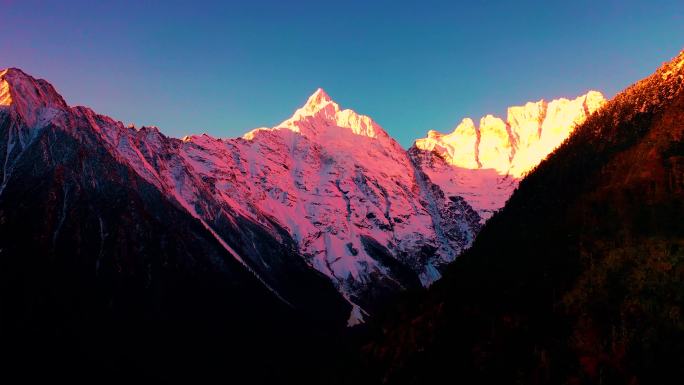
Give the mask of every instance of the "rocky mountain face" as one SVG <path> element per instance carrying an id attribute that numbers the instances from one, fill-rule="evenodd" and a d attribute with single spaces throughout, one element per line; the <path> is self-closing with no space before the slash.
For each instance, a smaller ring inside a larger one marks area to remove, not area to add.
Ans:
<path id="1" fill-rule="evenodd" d="M 205 135 L 185 137 L 180 148 L 194 174 L 209 182 L 208 187 L 222 204 L 240 211 L 272 231 L 278 226 L 292 237 L 307 264 L 329 277 L 347 300 L 358 306 L 357 315 L 361 315 L 372 307 L 384 290 L 393 291 L 428 283 L 438 277 L 437 267 L 453 259 L 471 242 L 479 227 L 477 215 L 466 205 L 437 196 L 431 183 L 419 177 L 405 150 L 370 118 L 339 107 L 324 91 L 318 90 L 292 117 L 274 128 L 254 130 L 237 139 L 216 139 Z M 203 198 L 189 197 L 188 202 L 203 202 Z"/>
<path id="2" fill-rule="evenodd" d="M 449 135 L 430 130 L 426 138 L 418 139 L 409 151 L 412 158 L 421 170 L 449 196 L 460 196 L 478 212 L 483 222 L 503 206 L 522 178 L 568 138 L 578 124 L 582 123 L 606 102 L 598 91 L 591 91 L 572 100 L 562 98 L 547 102 L 542 100 L 508 108 L 506 121 L 489 114 L 481 119 L 477 127 L 471 118 L 465 118 Z"/>
<path id="3" fill-rule="evenodd" d="M 291 238 L 294 246 L 307 264 L 328 277 L 353 308 L 349 321 L 350 325 L 357 323 L 387 295 L 406 288 L 430 284 L 440 277 L 440 270 L 471 244 L 483 221 L 473 209 L 467 195 L 439 176 L 458 175 L 458 168 L 447 169 L 439 175 L 405 150 L 369 117 L 341 108 L 320 88 L 287 120 L 275 127 L 251 130 L 241 138 L 219 139 L 205 135 L 184 137 L 181 142 L 166 138 L 154 129 L 128 130 L 123 141 L 119 130 L 105 130 L 108 139 L 147 180 L 157 184 L 209 227 L 221 233 L 222 219 L 215 214 L 221 210 L 238 213 L 263 227 L 276 238 Z M 558 114 L 551 114 L 541 142 L 515 140 L 526 144 L 517 153 L 551 151 L 557 143 L 547 139 L 553 129 L 564 134 L 553 137 L 558 143 L 601 102 L 600 94 L 592 93 L 573 102 L 563 100 L 550 103 Z M 479 196 L 498 194 L 497 204 L 502 205 L 512 189 L 479 185 Z M 490 163 L 485 162 L 475 175 L 491 175 Z M 460 141 L 456 141 L 451 150 L 458 153 Z M 514 187 L 518 173 L 508 179 Z M 569 117 L 564 121 L 556 115 Z"/>
<path id="4" fill-rule="evenodd" d="M 367 345 L 371 383 L 410 384 L 442 383 L 446 377 L 457 383 L 594 384 L 675 384 L 681 382 L 684 365 L 684 323 L 681 316 L 684 305 L 684 89 L 684 51 L 652 75 L 628 87 L 578 126 L 571 138 L 523 179 L 503 210 L 489 219 L 471 248 L 450 265 L 444 275 L 425 295 L 417 294 L 386 314 L 374 342 Z"/>
<path id="5" fill-rule="evenodd" d="M 350 308 L 347 324 L 357 325 L 387 297 L 407 288 L 430 285 L 440 277 L 442 269 L 471 244 L 485 219 L 502 206 L 522 176 L 567 137 L 575 126 L 601 105 L 603 98 L 595 91 L 571 101 L 564 99 L 509 108 L 508 122 L 487 115 L 476 128 L 468 118 L 449 136 L 430 131 L 428 138 L 421 139 L 407 152 L 369 117 L 341 107 L 319 88 L 293 116 L 275 127 L 254 129 L 240 138 L 220 139 L 203 134 L 170 139 L 154 127 L 129 127 L 84 107 L 70 108 L 47 82 L 34 79 L 16 69 L 2 71 L 2 102 L 8 124 L 0 199 L 10 178 L 22 179 L 14 164 L 45 127 L 57 127 L 83 144 L 103 147 L 118 162 L 194 220 L 239 264 L 274 295 L 286 303 L 310 300 L 305 290 L 299 290 L 291 270 L 314 277 L 325 276 Z M 92 183 L 97 183 L 98 175 L 93 173 Z M 271 256 L 280 252 L 284 257 Z"/>

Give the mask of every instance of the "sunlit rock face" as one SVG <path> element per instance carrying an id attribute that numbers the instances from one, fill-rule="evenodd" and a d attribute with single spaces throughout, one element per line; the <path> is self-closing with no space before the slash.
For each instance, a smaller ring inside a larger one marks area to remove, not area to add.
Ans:
<path id="1" fill-rule="evenodd" d="M 547 102 L 543 100 L 509 108 L 506 121 L 491 115 L 484 116 L 477 127 L 470 118 L 464 119 L 452 133 L 446 135 L 431 130 L 426 138 L 418 139 L 410 151 L 414 160 L 430 179 L 449 196 L 461 196 L 477 211 L 483 221 L 489 218 L 494 212 L 502 207 L 522 177 L 537 165 L 570 136 L 574 128 L 605 103 L 603 95 L 596 91 L 591 91 L 572 100 L 562 98 Z"/>
<path id="2" fill-rule="evenodd" d="M 481 167 L 478 161 L 478 152 L 479 132 L 470 118 L 465 118 L 455 129 L 451 134 L 443 134 L 433 130 L 428 132 L 428 137 L 416 140 L 416 147 L 423 150 L 431 151 L 445 159 L 451 165 L 469 169 L 476 169 Z"/>
<path id="3" fill-rule="evenodd" d="M 491 115 L 487 115 L 481 119 L 479 128 L 480 138 L 478 149 L 478 157 L 480 168 L 493 169 L 500 173 L 504 173 L 510 163 L 513 147 L 506 129 L 506 123 L 501 119 Z"/>
<path id="4" fill-rule="evenodd" d="M 311 266 L 331 279 L 342 293 L 355 307 L 350 322 L 355 323 L 372 305 L 369 298 L 381 296 L 383 291 L 393 291 L 414 285 L 427 285 L 439 278 L 441 267 L 452 260 L 472 242 L 480 226 L 480 218 L 464 201 L 450 199 L 415 166 L 405 150 L 369 117 L 341 107 L 319 88 L 291 117 L 275 127 L 255 129 L 236 139 L 216 139 L 205 135 L 186 137 L 181 148 L 195 175 L 204 180 L 211 180 L 215 195 L 225 203 L 274 231 L 273 223 L 288 232 L 297 243 L 298 250 Z M 189 197 L 190 207 L 194 198 Z"/>
<path id="5" fill-rule="evenodd" d="M 18 118 L 25 122 L 27 126 L 35 127 L 45 124 L 67 106 L 62 98 L 48 82 L 40 79 L 34 79 L 28 76 L 20 70 L 15 68 L 11 68 L 0 71 L 0 109 L 8 110 Z M 21 136 L 22 140 L 26 139 L 24 132 L 18 132 Z M 23 97 L 15 98 L 12 94 L 21 95 Z M 11 110 L 8 106 L 12 106 Z"/>

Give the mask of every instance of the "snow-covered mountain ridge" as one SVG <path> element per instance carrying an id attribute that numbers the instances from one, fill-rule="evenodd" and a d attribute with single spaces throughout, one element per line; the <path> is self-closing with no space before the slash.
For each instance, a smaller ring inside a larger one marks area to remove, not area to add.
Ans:
<path id="1" fill-rule="evenodd" d="M 569 137 L 575 128 L 606 102 L 602 94 L 596 91 L 590 91 L 572 100 L 561 98 L 547 102 L 542 100 L 508 108 L 506 120 L 490 115 L 481 118 L 477 127 L 471 118 L 465 118 L 449 135 L 430 130 L 427 137 L 417 140 L 410 151 L 414 160 L 427 175 L 449 195 L 462 196 L 479 214 L 485 220 L 502 207 L 521 179 Z"/>
<path id="2" fill-rule="evenodd" d="M 0 72 L 0 113 L 19 115 L 25 124 L 10 130 L 3 170 L 3 185 L 12 173 L 12 166 L 36 131 L 52 123 L 80 136 L 78 130 L 92 130 L 113 154 L 202 223 L 246 268 L 279 274 L 273 261 L 241 256 L 230 247 L 232 237 L 229 231 L 245 217 L 285 243 L 289 242 L 307 265 L 328 277 L 353 308 L 349 324 L 359 323 L 385 295 L 411 286 L 428 285 L 440 277 L 440 269 L 471 244 L 483 221 L 504 204 L 519 179 L 573 132 L 573 128 L 603 103 L 603 96 L 593 91 L 572 101 L 564 99 L 509 108 L 507 122 L 487 115 L 476 128 L 471 120 L 464 120 L 451 135 L 443 135 L 432 131 L 407 152 L 369 117 L 341 107 L 319 88 L 293 116 L 275 127 L 254 129 L 240 138 L 220 139 L 203 134 L 171 139 L 152 127 L 133 128 L 84 107 L 69 107 L 49 83 L 33 78 L 14 68 Z"/>

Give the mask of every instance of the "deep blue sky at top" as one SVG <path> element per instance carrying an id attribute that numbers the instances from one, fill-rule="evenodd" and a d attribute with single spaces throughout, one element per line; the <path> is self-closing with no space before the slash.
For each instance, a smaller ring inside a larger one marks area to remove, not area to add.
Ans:
<path id="1" fill-rule="evenodd" d="M 271 126 L 289 117 L 317 87 L 322 87 L 343 106 L 371 116 L 406 147 L 430 128 L 449 132 L 465 115 L 477 118 L 486 113 L 505 114 L 505 107 L 532 100 L 574 96 L 596 88 L 609 96 L 649 73 L 684 47 L 684 0 L 540 1 L 295 1 L 281 0 L 219 1 L 68 1 L 0 0 L 0 67 L 19 67 L 54 84 L 70 105 L 86 105 L 126 123 L 157 125 L 170 136 L 206 132 L 219 137 L 237 136 L 256 126 Z"/>

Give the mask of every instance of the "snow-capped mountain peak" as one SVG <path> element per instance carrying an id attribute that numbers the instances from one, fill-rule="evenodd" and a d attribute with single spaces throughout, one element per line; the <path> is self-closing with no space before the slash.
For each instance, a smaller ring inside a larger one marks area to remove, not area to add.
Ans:
<path id="1" fill-rule="evenodd" d="M 0 70 L 0 118 L 13 122 L 13 124 L 3 128 L 0 132 L 5 135 L 4 142 L 4 159 L 0 159 L 0 171 L 2 178 L 0 185 L 0 193 L 1 195 L 14 171 L 16 162 L 44 128 L 59 117 L 64 117 L 68 107 L 62 98 L 49 83 L 41 79 L 36 79 L 15 68 Z"/>
<path id="2" fill-rule="evenodd" d="M 449 200 L 414 165 L 403 148 L 369 117 L 341 107 L 320 88 L 291 117 L 275 127 L 252 130 L 241 138 L 224 140 L 194 136 L 184 140 L 181 150 L 190 167 L 194 181 L 209 181 L 208 191 L 231 211 L 243 210 L 246 216 L 266 226 L 276 235 L 281 228 L 291 236 L 297 250 L 311 267 L 328 277 L 356 310 L 352 312 L 351 325 L 374 308 L 373 297 L 405 287 L 430 283 L 440 277 L 439 268 L 451 260 L 472 241 L 479 227 L 479 216 L 459 199 Z M 190 208 L 204 203 L 191 191 L 196 187 L 174 177 L 165 184 L 174 187 L 176 195 L 185 196 Z"/>
<path id="3" fill-rule="evenodd" d="M 47 107 L 64 108 L 67 106 L 64 100 L 56 91 L 53 86 L 44 80 L 40 79 L 35 79 L 16 68 L 8 68 L 0 71 L 0 105 L 22 104 L 26 106 L 36 107 Z"/>
<path id="4" fill-rule="evenodd" d="M 445 194 L 463 197 L 485 220 L 502 207 L 523 176 L 535 167 L 561 144 L 574 131 L 575 127 L 605 103 L 603 95 L 596 91 L 591 91 L 574 99 L 559 98 L 548 102 L 542 100 L 508 108 L 506 120 L 490 115 L 482 117 L 477 127 L 471 118 L 465 118 L 449 135 L 429 130 L 427 137 L 417 140 L 410 151 L 416 161 L 434 183 L 440 186 Z"/>
<path id="5" fill-rule="evenodd" d="M 335 114 L 340 111 L 340 107 L 322 88 L 318 88 L 313 94 L 311 94 L 304 104 L 294 112 L 292 116 L 277 126 L 278 127 L 286 127 L 298 132 L 298 128 L 292 123 L 294 122 L 315 118 L 323 120 L 334 120 Z"/>
<path id="6" fill-rule="evenodd" d="M 274 128 L 285 128 L 308 137 L 313 140 L 320 141 L 332 140 L 334 141 L 355 139 L 346 133 L 373 138 L 380 138 L 386 141 L 394 142 L 384 130 L 368 116 L 360 114 L 350 109 L 342 109 L 322 88 L 318 88 L 307 100 L 303 106 L 295 111 L 292 117 L 284 121 Z"/>
<path id="7" fill-rule="evenodd" d="M 326 91 L 319 87 L 308 99 L 306 103 L 302 108 L 302 110 L 309 111 L 312 113 L 315 113 L 329 104 L 332 103 L 339 108 L 336 103 L 334 103 L 332 99 Z"/>
<path id="8" fill-rule="evenodd" d="M 45 120 L 46 115 L 54 114 L 55 111 L 67 108 L 66 104 L 62 97 L 58 94 L 51 84 L 41 79 L 35 79 L 16 68 L 10 68 L 0 71 L 0 108 L 11 109 L 22 118 L 27 126 L 32 127 L 42 120 Z"/>

